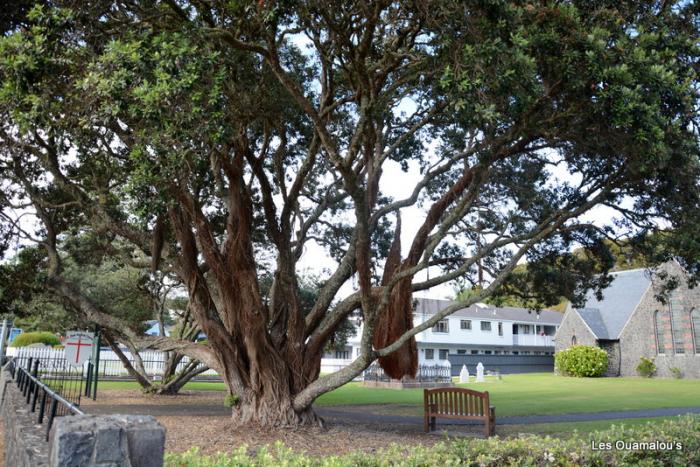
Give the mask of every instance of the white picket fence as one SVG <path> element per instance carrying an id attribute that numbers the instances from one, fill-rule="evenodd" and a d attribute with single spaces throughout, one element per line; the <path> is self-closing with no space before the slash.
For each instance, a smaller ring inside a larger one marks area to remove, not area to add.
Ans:
<path id="1" fill-rule="evenodd" d="M 129 377 L 128 373 L 114 351 L 101 348 L 100 354 L 99 371 L 99 376 L 116 377 Z M 48 347 L 25 347 L 21 348 L 9 347 L 7 351 L 7 356 L 15 356 L 21 351 L 23 356 L 42 359 L 59 360 L 66 358 L 64 349 L 55 349 Z M 140 352 L 146 372 L 151 376 L 162 376 L 165 362 L 165 352 L 147 350 Z M 321 374 L 332 373 L 338 371 L 351 363 L 351 359 L 321 359 Z M 199 375 L 206 377 L 218 377 L 217 373 L 211 368 Z M 189 357 L 183 357 L 180 368 L 190 362 Z M 129 360 L 133 361 L 131 353 L 125 350 L 124 354 Z"/>

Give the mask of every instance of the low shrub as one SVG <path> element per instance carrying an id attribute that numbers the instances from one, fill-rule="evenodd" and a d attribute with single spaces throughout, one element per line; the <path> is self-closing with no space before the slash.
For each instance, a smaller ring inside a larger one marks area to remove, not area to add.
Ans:
<path id="1" fill-rule="evenodd" d="M 225 397 L 224 402 L 224 406 L 227 407 L 231 408 L 239 404 L 239 396 L 234 394 L 230 394 Z"/>
<path id="2" fill-rule="evenodd" d="M 555 366 L 560 374 L 577 377 L 598 377 L 604 374 L 608 366 L 608 354 L 602 349 L 596 347 L 581 345 L 574 345 L 574 346 L 556 353 L 555 356 Z"/>
<path id="3" fill-rule="evenodd" d="M 643 377 L 651 378 L 656 372 L 656 366 L 653 359 L 650 359 L 645 357 L 641 357 L 640 362 L 637 367 L 636 370 L 639 375 Z"/>
<path id="4" fill-rule="evenodd" d="M 673 367 L 669 369 L 671 370 L 670 371 L 674 379 L 681 379 L 682 377 L 682 373 L 679 367 Z"/>
<path id="5" fill-rule="evenodd" d="M 371 453 L 357 452 L 345 455 L 318 458 L 287 448 L 280 442 L 271 447 L 265 447 L 258 450 L 256 455 L 251 455 L 245 445 L 226 453 L 218 453 L 212 456 L 202 456 L 195 447 L 184 453 L 166 454 L 165 465 L 171 467 L 286 466 L 331 466 L 335 467 L 354 466 L 416 466 L 455 465 L 492 467 L 501 466 L 602 466 L 613 465 L 626 466 L 649 465 L 700 465 L 700 416 L 689 415 L 670 420 L 627 428 L 623 426 L 613 426 L 608 430 L 586 434 L 575 434 L 564 439 L 531 435 L 521 435 L 517 438 L 459 439 L 442 442 L 432 447 L 393 445 L 386 449 Z M 600 447 L 609 442 L 610 448 Z"/>
<path id="6" fill-rule="evenodd" d="M 61 343 L 59 338 L 51 332 L 29 332 L 20 334 L 14 339 L 11 345 L 13 347 L 23 347 L 34 344 L 39 343 L 52 347 Z"/>

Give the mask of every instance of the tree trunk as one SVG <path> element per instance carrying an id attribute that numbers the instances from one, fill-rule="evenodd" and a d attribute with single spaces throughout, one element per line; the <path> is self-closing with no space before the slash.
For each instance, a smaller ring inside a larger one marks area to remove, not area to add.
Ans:
<path id="1" fill-rule="evenodd" d="M 281 390 L 271 394 L 257 394 L 250 392 L 242 397 L 234 407 L 232 415 L 234 422 L 238 425 L 253 425 L 270 428 L 313 426 L 323 427 L 323 420 L 317 416 L 312 407 L 308 407 L 302 410 L 295 410 L 292 404 L 292 395 L 287 391 Z M 284 381 L 279 381 L 279 389 L 286 387 Z"/>

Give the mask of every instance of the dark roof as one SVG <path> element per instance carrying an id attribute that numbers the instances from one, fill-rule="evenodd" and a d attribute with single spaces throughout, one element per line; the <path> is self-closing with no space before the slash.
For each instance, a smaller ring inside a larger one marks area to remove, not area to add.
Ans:
<path id="1" fill-rule="evenodd" d="M 551 310 L 542 310 L 538 313 L 534 311 L 524 308 L 510 307 L 497 307 L 485 304 L 476 304 L 466 308 L 457 310 L 452 316 L 468 318 L 481 319 L 499 320 L 552 325 L 560 325 L 564 314 Z M 432 315 L 447 307 L 455 302 L 447 300 L 431 299 L 427 298 L 415 298 L 416 304 L 415 313 L 424 313 Z"/>
<path id="2" fill-rule="evenodd" d="M 651 273 L 646 269 L 636 269 L 611 273 L 614 278 L 609 287 L 603 290 L 603 300 L 598 300 L 592 291 L 587 294 L 585 307 L 575 310 L 588 326 L 598 339 L 618 339 L 624 326 L 651 284 Z"/>

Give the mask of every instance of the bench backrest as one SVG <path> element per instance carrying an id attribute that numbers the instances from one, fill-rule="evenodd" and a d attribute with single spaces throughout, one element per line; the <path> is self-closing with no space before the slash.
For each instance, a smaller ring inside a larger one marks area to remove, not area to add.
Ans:
<path id="1" fill-rule="evenodd" d="M 482 392 L 461 388 L 440 388 L 436 389 L 424 389 L 424 399 L 426 410 L 430 410 L 431 413 L 438 415 L 460 415 L 474 417 L 486 417 L 489 413 L 489 395 L 488 391 Z"/>

